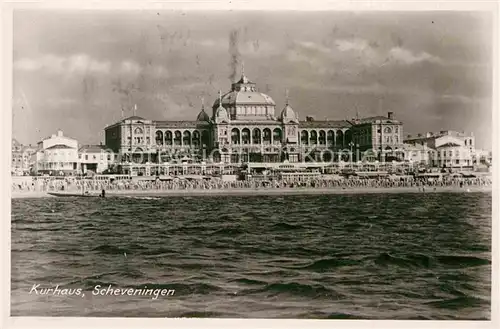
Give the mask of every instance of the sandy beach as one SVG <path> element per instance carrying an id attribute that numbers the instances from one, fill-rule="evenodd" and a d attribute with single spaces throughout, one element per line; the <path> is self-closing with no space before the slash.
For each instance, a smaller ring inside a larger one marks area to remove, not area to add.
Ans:
<path id="1" fill-rule="evenodd" d="M 171 196 L 196 196 L 231 195 L 299 195 L 322 194 L 342 194 L 385 193 L 434 193 L 453 192 L 457 193 L 470 192 L 491 192 L 491 187 L 487 186 L 485 187 L 473 186 L 471 187 L 435 187 L 437 188 L 429 187 L 425 188 L 425 192 L 416 187 L 404 187 L 358 188 L 265 188 L 253 189 L 245 188 L 223 189 L 199 190 L 201 189 L 171 190 L 126 190 L 106 191 L 106 197 L 118 196 L 122 197 L 137 196 L 152 196 L 156 197 Z M 16 191 L 11 194 L 12 199 L 54 197 L 45 192 L 38 192 L 30 191 L 22 192 Z M 94 194 L 100 194 L 97 190 Z"/>

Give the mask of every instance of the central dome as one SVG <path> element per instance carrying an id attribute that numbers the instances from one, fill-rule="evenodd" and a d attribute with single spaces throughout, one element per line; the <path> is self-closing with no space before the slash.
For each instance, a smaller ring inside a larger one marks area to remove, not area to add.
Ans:
<path id="1" fill-rule="evenodd" d="M 273 99 L 269 96 L 263 93 L 257 92 L 256 84 L 252 82 L 243 74 L 241 78 L 238 82 L 232 84 L 231 91 L 221 96 L 220 100 L 221 104 L 219 104 L 219 98 L 214 102 L 213 107 L 214 111 L 221 105 L 229 111 L 232 120 L 268 120 L 274 118 L 275 106 L 276 105 Z"/>

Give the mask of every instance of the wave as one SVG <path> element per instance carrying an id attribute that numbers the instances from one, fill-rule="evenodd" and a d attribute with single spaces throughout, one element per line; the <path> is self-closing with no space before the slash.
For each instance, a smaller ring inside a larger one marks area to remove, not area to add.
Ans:
<path id="1" fill-rule="evenodd" d="M 93 290 L 97 285 L 101 286 L 101 288 L 106 288 L 111 285 L 112 287 L 116 287 L 118 286 L 116 282 L 107 281 L 103 281 L 91 279 L 83 278 L 85 279 L 75 280 L 61 286 L 61 288 L 68 288 L 73 286 L 77 286 L 85 291 Z"/>
<path id="2" fill-rule="evenodd" d="M 489 306 L 490 303 L 479 298 L 474 297 L 470 296 L 461 296 L 455 298 L 429 302 L 425 303 L 427 305 L 438 308 L 445 309 L 457 309 L 474 307 Z"/>
<path id="3" fill-rule="evenodd" d="M 436 265 L 436 261 L 432 257 L 420 254 L 407 254 L 403 256 L 394 256 L 388 253 L 380 253 L 374 260 L 373 258 L 374 263 L 380 266 L 386 266 L 393 265 L 403 267 L 423 267 L 428 268 L 432 267 Z"/>
<path id="4" fill-rule="evenodd" d="M 245 278 L 238 278 L 240 279 L 235 279 L 230 281 L 233 282 L 250 285 L 263 285 L 267 284 L 266 282 L 258 280 Z"/>
<path id="5" fill-rule="evenodd" d="M 119 254 L 123 255 L 124 254 L 129 250 L 118 247 L 106 244 L 105 245 L 101 245 L 92 249 L 92 251 L 96 251 L 100 253 L 107 254 Z"/>
<path id="6" fill-rule="evenodd" d="M 441 264 L 449 266 L 470 267 L 475 266 L 490 265 L 491 261 L 487 259 L 477 257 L 469 256 L 436 256 L 437 259 Z"/>
<path id="7" fill-rule="evenodd" d="M 222 228 L 215 231 L 210 234 L 212 235 L 239 235 L 245 233 L 240 229 L 236 228 L 226 227 L 227 228 Z"/>
<path id="8" fill-rule="evenodd" d="M 311 270 L 315 271 L 322 272 L 335 268 L 339 267 L 346 266 L 356 265 L 360 263 L 360 261 L 351 259 L 341 259 L 329 258 L 327 259 L 323 259 L 315 261 L 308 265 L 299 267 L 294 267 L 294 269 L 298 269 Z"/>
<path id="9" fill-rule="evenodd" d="M 491 265 L 491 261 L 487 259 L 471 256 L 430 256 L 423 254 L 407 254 L 395 256 L 388 253 L 382 253 L 373 259 L 374 263 L 381 266 L 387 266 L 392 265 L 404 267 L 434 268 L 438 266 L 457 268 L 487 265 Z"/>
<path id="10" fill-rule="evenodd" d="M 52 248 L 47 250 L 47 253 L 57 253 L 65 255 L 78 256 L 84 256 L 84 254 L 76 250 L 62 249 L 56 249 Z"/>
<path id="11" fill-rule="evenodd" d="M 308 312 L 299 314 L 298 313 L 297 318 L 308 319 L 363 319 L 366 318 L 358 315 L 353 315 L 348 313 L 338 312 L 332 313 L 317 311 L 311 311 L 313 312 Z"/>
<path id="12" fill-rule="evenodd" d="M 305 228 L 303 226 L 299 225 L 295 225 L 287 223 L 281 222 L 271 226 L 271 229 L 280 230 L 293 230 Z"/>
<path id="13" fill-rule="evenodd" d="M 312 284 L 305 284 L 294 282 L 288 283 L 277 283 L 267 284 L 265 287 L 257 289 L 247 289 L 238 294 L 245 295 L 263 293 L 270 293 L 273 295 L 284 294 L 290 294 L 303 297 L 314 298 L 319 298 L 323 297 L 332 298 L 336 298 L 340 297 L 340 294 L 322 285 L 318 284 L 310 285 Z"/>

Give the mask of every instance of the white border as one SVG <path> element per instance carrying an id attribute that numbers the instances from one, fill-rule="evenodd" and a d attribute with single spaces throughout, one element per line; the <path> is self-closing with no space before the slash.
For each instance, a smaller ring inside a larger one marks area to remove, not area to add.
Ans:
<path id="1" fill-rule="evenodd" d="M 333 326 L 355 328 L 377 327 L 384 328 L 499 328 L 499 273 L 499 201 L 499 184 L 498 180 L 499 168 L 497 157 L 500 152 L 500 142 L 498 102 L 498 5 L 496 1 L 422 1 L 418 2 L 360 1 L 278 0 L 274 1 L 250 0 L 230 0 L 164 1 L 68 1 L 34 1 L 2 2 L 1 13 L 1 44 L 0 61 L 2 65 L 0 84 L 2 105 L 1 114 L 1 133 L 0 154 L 4 155 L 0 161 L 1 173 L 1 193 L 0 208 L 2 212 L 1 231 L 1 272 L 2 286 L 1 302 L 2 308 L 0 328 L 26 328 L 39 327 L 56 328 L 79 327 L 108 328 L 112 327 L 133 328 L 179 327 L 194 328 L 254 328 L 259 327 L 296 328 L 329 328 Z M 10 151 L 12 128 L 12 9 L 76 9 L 109 10 L 166 9 L 189 10 L 284 10 L 311 11 L 327 10 L 344 11 L 421 11 L 425 10 L 468 11 L 490 11 L 494 13 L 494 26 L 493 41 L 494 45 L 493 78 L 493 175 L 493 217 L 492 230 L 493 234 L 492 265 L 492 300 L 491 321 L 412 321 L 318 320 L 256 320 L 190 319 L 126 318 L 60 318 L 10 317 L 10 185 Z"/>

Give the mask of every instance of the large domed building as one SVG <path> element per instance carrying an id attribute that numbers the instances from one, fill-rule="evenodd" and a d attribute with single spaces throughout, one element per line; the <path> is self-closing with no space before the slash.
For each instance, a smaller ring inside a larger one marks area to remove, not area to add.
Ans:
<path id="1" fill-rule="evenodd" d="M 358 122 L 343 120 L 314 120 L 311 116 L 301 121 L 297 113 L 287 99 L 285 104 L 277 109 L 276 103 L 270 96 L 258 91 L 257 85 L 243 74 L 237 82 L 231 84 L 231 89 L 226 93 L 219 92 L 218 98 L 214 100 L 211 114 L 207 113 L 203 105 L 195 121 L 161 121 L 149 120 L 135 116 L 127 118 L 105 128 L 106 146 L 115 152 L 123 155 L 120 166 L 123 172 L 129 173 L 138 172 L 145 175 L 166 173 L 173 174 L 189 174 L 189 168 L 178 164 L 185 163 L 219 166 L 228 166 L 232 168 L 250 164 L 267 168 L 272 164 L 327 161 L 331 160 L 337 151 L 352 148 L 354 139 L 357 145 L 371 146 L 379 140 L 377 136 L 379 130 L 372 121 L 385 125 L 402 125 L 398 121 L 388 118 L 382 121 L 379 117 Z M 398 143 L 403 138 L 390 138 Z M 147 155 L 137 160 L 137 154 Z"/>

